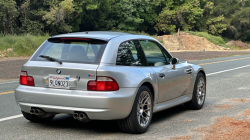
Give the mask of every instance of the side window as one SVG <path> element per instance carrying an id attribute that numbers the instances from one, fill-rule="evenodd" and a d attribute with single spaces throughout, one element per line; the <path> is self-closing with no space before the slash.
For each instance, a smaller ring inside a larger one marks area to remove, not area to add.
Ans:
<path id="1" fill-rule="evenodd" d="M 139 41 L 143 49 L 146 56 L 146 59 L 150 67 L 151 66 L 158 66 L 165 65 L 169 64 L 169 59 L 170 61 L 171 57 L 167 52 L 168 51 L 163 50 L 159 44 L 155 42 L 147 40 L 141 40 Z"/>
<path id="2" fill-rule="evenodd" d="M 167 61 L 167 64 L 170 64 L 170 60 L 172 57 L 167 51 L 162 49 L 162 51 Z M 160 45 L 160 47 L 161 47 L 161 46 Z"/>
<path id="3" fill-rule="evenodd" d="M 146 66 L 147 64 L 142 50 L 138 41 L 128 41 L 124 42 L 119 46 L 117 56 L 116 65 L 131 66 Z"/>

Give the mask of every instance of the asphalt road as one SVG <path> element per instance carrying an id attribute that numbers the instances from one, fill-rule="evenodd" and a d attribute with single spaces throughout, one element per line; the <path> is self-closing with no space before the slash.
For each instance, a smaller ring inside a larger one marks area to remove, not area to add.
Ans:
<path id="1" fill-rule="evenodd" d="M 239 99 L 241 100 L 250 99 L 249 95 L 250 91 L 249 81 L 250 77 L 249 73 L 250 71 L 250 55 L 245 55 L 243 56 L 238 56 L 212 59 L 196 61 L 191 62 L 193 63 L 201 65 L 205 68 L 207 75 L 207 95 L 205 104 L 203 109 L 198 111 L 186 110 L 182 105 L 154 114 L 151 125 L 147 133 L 139 135 L 136 135 L 121 133 L 115 121 L 93 121 L 86 123 L 82 123 L 73 119 L 71 116 L 65 114 L 56 116 L 49 124 L 43 124 L 31 123 L 20 116 L 21 113 L 19 108 L 15 102 L 14 94 L 9 92 L 13 91 L 18 86 L 18 82 L 10 83 L 0 83 L 0 140 L 21 139 L 37 140 L 52 139 L 130 139 L 169 139 L 174 137 L 192 135 L 191 139 L 198 139 L 203 133 L 198 131 L 201 127 L 212 124 L 215 119 L 222 116 L 234 116 L 250 108 L 250 102 L 238 103 L 232 103 L 233 99 Z M 220 108 L 217 107 L 223 104 L 234 106 L 230 109 Z"/>

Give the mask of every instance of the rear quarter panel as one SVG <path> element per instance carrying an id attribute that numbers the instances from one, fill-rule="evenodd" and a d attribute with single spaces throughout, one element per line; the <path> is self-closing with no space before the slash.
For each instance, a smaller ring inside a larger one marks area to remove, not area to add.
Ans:
<path id="1" fill-rule="evenodd" d="M 143 83 L 148 82 L 153 86 L 155 95 L 155 99 L 154 103 L 157 103 L 158 91 L 158 83 L 157 79 L 154 74 L 154 71 L 149 67 L 131 66 L 121 66 L 111 65 L 107 65 L 101 64 L 103 65 L 99 65 L 99 67 L 97 70 L 97 76 L 106 76 L 111 77 L 116 80 L 119 86 L 119 88 L 137 88 L 138 91 L 138 89 Z M 123 93 L 121 94 L 125 94 L 127 93 Z"/>

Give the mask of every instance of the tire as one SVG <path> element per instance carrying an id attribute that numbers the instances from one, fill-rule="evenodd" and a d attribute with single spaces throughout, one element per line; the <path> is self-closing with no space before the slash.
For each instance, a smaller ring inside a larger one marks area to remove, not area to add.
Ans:
<path id="1" fill-rule="evenodd" d="M 192 100 L 184 104 L 188 109 L 196 110 L 200 110 L 203 106 L 205 101 L 206 93 L 206 81 L 205 77 L 202 73 L 198 73 L 195 83 L 194 88 L 192 99 Z M 201 79 L 203 82 L 203 86 L 202 83 L 200 83 Z"/>
<path id="2" fill-rule="evenodd" d="M 150 90 L 147 86 L 141 86 L 138 91 L 136 97 L 131 111 L 128 117 L 124 119 L 120 120 L 118 120 L 118 124 L 121 130 L 122 131 L 128 133 L 141 134 L 147 131 L 148 128 L 152 119 L 153 111 L 153 105 L 152 94 Z M 144 107 L 141 103 L 140 105 L 140 101 L 144 102 Z"/>
<path id="3" fill-rule="evenodd" d="M 22 112 L 23 116 L 28 120 L 32 122 L 39 123 L 45 123 L 49 122 L 53 119 L 55 115 L 50 116 L 45 118 L 40 117 L 29 113 L 27 113 L 23 111 Z"/>

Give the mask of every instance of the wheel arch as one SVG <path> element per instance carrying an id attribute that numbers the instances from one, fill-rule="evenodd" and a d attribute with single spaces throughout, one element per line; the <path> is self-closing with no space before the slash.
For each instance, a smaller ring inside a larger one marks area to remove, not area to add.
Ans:
<path id="1" fill-rule="evenodd" d="M 153 102 L 154 105 L 155 103 L 155 91 L 153 85 L 149 82 L 145 81 L 147 82 L 145 82 L 139 87 L 143 86 L 147 86 L 150 90 L 152 94 Z"/>
<path id="2" fill-rule="evenodd" d="M 206 74 L 204 70 L 205 69 L 199 69 L 197 73 L 197 76 L 200 72 L 201 73 L 204 75 L 205 81 L 206 83 Z"/>

